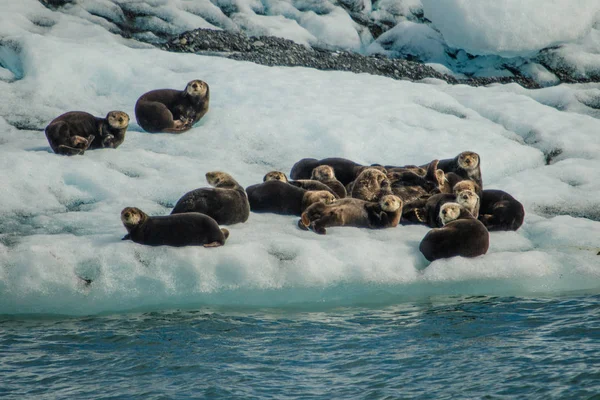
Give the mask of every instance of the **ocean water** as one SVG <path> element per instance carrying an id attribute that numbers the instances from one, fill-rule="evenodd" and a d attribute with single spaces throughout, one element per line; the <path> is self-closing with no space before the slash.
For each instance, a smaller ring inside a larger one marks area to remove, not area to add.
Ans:
<path id="1" fill-rule="evenodd" d="M 356 305 L 340 307 L 307 305 L 282 308 L 207 307 L 80 317 L 0 315 L 0 396 L 4 399 L 44 398 L 99 398 L 164 399 L 169 398 L 382 399 L 414 398 L 427 399 L 483 398 L 490 399 L 600 399 L 600 295 L 593 291 L 534 297 L 432 296 L 373 306 Z"/>

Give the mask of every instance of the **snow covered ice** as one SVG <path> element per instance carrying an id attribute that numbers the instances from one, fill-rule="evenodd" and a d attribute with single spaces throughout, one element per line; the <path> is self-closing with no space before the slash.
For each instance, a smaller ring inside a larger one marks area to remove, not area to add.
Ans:
<path id="1" fill-rule="evenodd" d="M 516 85 L 484 87 L 452 86 L 433 79 L 414 83 L 367 75 L 296 68 L 267 67 L 215 57 L 164 52 L 114 34 L 82 15 L 52 12 L 33 0 L 3 2 L 0 17 L 0 188 L 0 314 L 29 313 L 86 314 L 207 304 L 277 306 L 305 303 L 343 304 L 383 302 L 404 296 L 443 294 L 529 295 L 534 293 L 597 289 L 600 272 L 600 186 L 600 122 L 597 107 L 600 83 L 565 85 L 530 91 Z M 329 228 L 326 237 L 298 230 L 295 217 L 251 213 L 248 223 L 229 226 L 231 235 L 225 246 L 216 249 L 148 247 L 120 240 L 126 232 L 119 219 L 121 208 L 134 205 L 151 215 L 166 215 L 182 194 L 205 185 L 205 172 L 224 169 L 245 187 L 261 181 L 266 172 L 277 169 L 288 173 L 293 163 L 304 157 L 345 157 L 364 164 L 422 164 L 434 158 L 451 158 L 467 149 L 481 154 L 484 187 L 506 190 L 525 205 L 525 223 L 518 232 L 492 232 L 488 254 L 474 259 L 455 258 L 427 263 L 417 248 L 428 227 L 404 226 L 378 231 L 350 228 Z M 191 79 L 202 79 L 211 86 L 210 111 L 193 129 L 181 135 L 145 133 L 136 125 L 133 108 L 139 95 L 156 88 L 183 89 Z M 65 157 L 52 154 L 42 129 L 57 115 L 76 109 L 103 117 L 109 110 L 123 110 L 133 118 L 124 143 L 117 149 L 89 150 L 84 156 Z M 88 288 L 77 276 L 94 279 Z"/>
<path id="2" fill-rule="evenodd" d="M 477 1 L 451 0 L 441 2 L 434 0 L 422 0 L 424 13 L 441 32 L 449 46 L 466 50 L 472 54 L 495 54 L 509 56 L 526 55 L 544 48 L 581 39 L 590 33 L 600 11 L 600 4 L 595 0 L 582 0 L 575 3 L 563 0 L 535 1 L 524 2 L 517 0 L 481 0 Z"/>

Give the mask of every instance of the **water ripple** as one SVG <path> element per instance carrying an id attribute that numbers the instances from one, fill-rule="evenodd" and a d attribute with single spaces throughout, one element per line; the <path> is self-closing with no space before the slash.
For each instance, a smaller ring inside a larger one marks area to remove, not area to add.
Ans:
<path id="1" fill-rule="evenodd" d="M 598 295 L 580 295 L 554 298 L 443 297 L 380 308 L 348 307 L 316 311 L 265 309 L 210 309 L 143 313 L 99 317 L 19 319 L 11 316 L 0 320 L 0 395 L 4 398 L 102 398 L 113 397 L 151 399 L 201 397 L 209 398 L 356 399 L 546 398 L 567 399 L 593 398 L 600 390 L 600 320 Z"/>

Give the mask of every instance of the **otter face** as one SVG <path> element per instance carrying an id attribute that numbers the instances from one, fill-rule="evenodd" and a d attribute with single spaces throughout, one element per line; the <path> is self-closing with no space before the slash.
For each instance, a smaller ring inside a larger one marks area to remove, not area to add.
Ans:
<path id="1" fill-rule="evenodd" d="M 456 194 L 457 203 L 461 205 L 469 210 L 473 210 L 477 204 L 479 200 L 478 195 L 474 192 L 470 190 L 462 190 Z"/>
<path id="2" fill-rule="evenodd" d="M 477 192 L 477 190 L 476 190 L 478 186 L 474 181 L 470 180 L 464 180 L 455 184 L 453 188 L 453 193 L 457 194 L 459 192 L 466 190 L 468 190 L 472 192 Z"/>
<path id="3" fill-rule="evenodd" d="M 197 97 L 201 97 L 206 95 L 208 91 L 208 87 L 207 83 L 201 80 L 193 80 L 188 83 L 185 90 L 188 95 Z"/>
<path id="4" fill-rule="evenodd" d="M 230 175 L 224 172 L 218 171 L 210 171 L 212 172 L 207 172 L 205 175 L 207 181 L 211 186 L 216 187 L 217 187 L 225 182 L 229 182 L 233 179 Z"/>
<path id="5" fill-rule="evenodd" d="M 393 212 L 401 208 L 403 204 L 401 199 L 398 197 L 394 195 L 385 195 L 380 199 L 379 203 L 382 209 L 383 210 L 387 212 Z"/>
<path id="6" fill-rule="evenodd" d="M 324 191 L 308 191 L 305 195 L 307 196 L 308 200 L 308 204 L 313 204 L 319 202 L 321 202 L 325 204 L 330 204 L 334 202 L 336 200 L 334 195 L 331 193 L 327 191 L 323 190 Z"/>
<path id="7" fill-rule="evenodd" d="M 137 225 L 144 220 L 145 213 L 139 209 L 134 207 L 127 207 L 122 210 L 121 215 L 121 220 L 124 225 L 128 225 L 133 226 Z"/>
<path id="8" fill-rule="evenodd" d="M 439 217 L 443 225 L 445 225 L 450 222 L 456 220 L 460 215 L 461 210 L 461 206 L 457 203 L 445 203 L 441 208 L 439 213 Z"/>
<path id="9" fill-rule="evenodd" d="M 327 165 L 322 165 L 317 167 L 312 170 L 311 179 L 317 180 L 320 181 L 329 181 L 335 179 L 335 175 L 334 170 L 331 166 Z"/>
<path id="10" fill-rule="evenodd" d="M 386 173 L 372 167 L 366 169 L 360 174 L 359 178 L 361 183 L 367 184 L 371 182 L 374 182 L 380 185 L 383 181 L 389 181 L 386 175 Z"/>
<path id="11" fill-rule="evenodd" d="M 278 180 L 287 183 L 288 181 L 287 177 L 286 176 L 283 172 L 277 171 L 271 171 L 266 174 L 263 178 L 263 182 L 265 182 L 273 180 Z"/>
<path id="12" fill-rule="evenodd" d="M 122 129 L 127 128 L 130 120 L 129 116 L 125 112 L 119 111 L 112 111 L 107 114 L 106 118 L 109 125 L 113 128 L 118 129 Z"/>
<path id="13" fill-rule="evenodd" d="M 478 167 L 479 163 L 479 157 L 477 153 L 467 151 L 459 154 L 458 160 L 458 164 L 460 168 L 467 170 L 473 169 Z"/>
<path id="14" fill-rule="evenodd" d="M 424 177 L 426 176 L 427 170 L 423 168 L 419 167 L 414 167 L 410 166 L 412 167 L 407 167 L 407 169 L 413 172 L 422 177 Z"/>

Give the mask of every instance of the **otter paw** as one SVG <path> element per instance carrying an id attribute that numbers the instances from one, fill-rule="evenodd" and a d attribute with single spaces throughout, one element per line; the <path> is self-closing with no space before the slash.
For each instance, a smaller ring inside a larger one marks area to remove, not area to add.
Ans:
<path id="1" fill-rule="evenodd" d="M 420 209 L 416 208 L 418 209 L 414 209 L 414 214 L 418 221 L 425 223 L 426 221 L 424 210 Z"/>
<path id="2" fill-rule="evenodd" d="M 303 223 L 302 219 L 299 219 L 297 224 L 298 226 L 301 230 L 307 231 L 309 230 L 308 226 Z"/>

